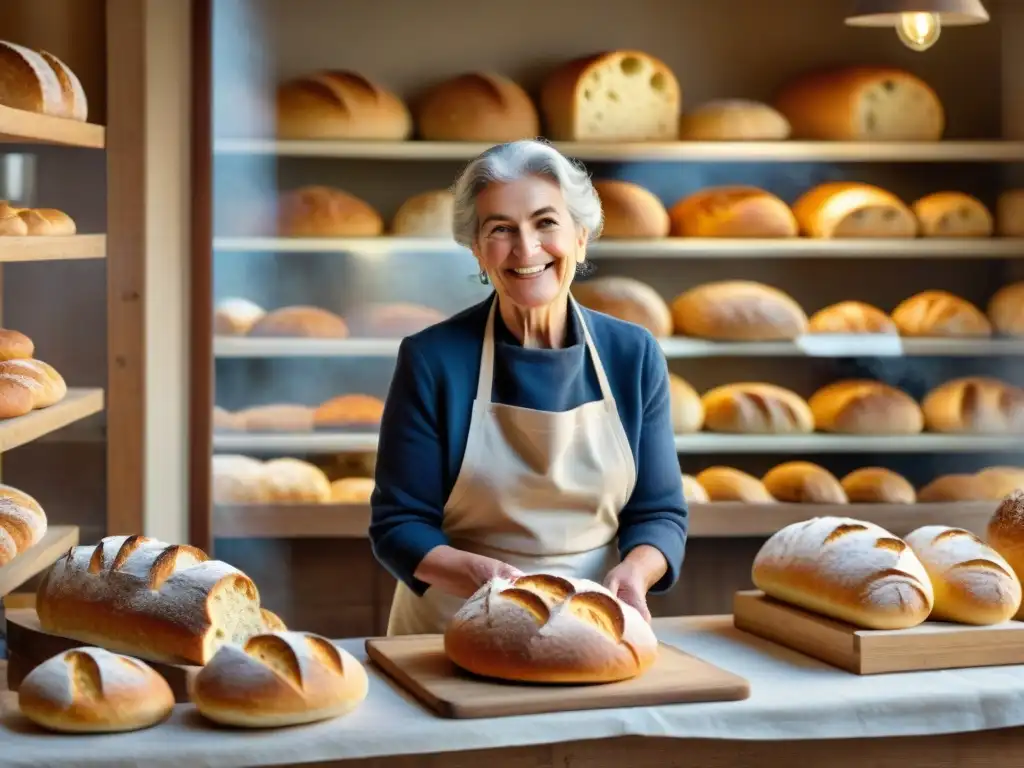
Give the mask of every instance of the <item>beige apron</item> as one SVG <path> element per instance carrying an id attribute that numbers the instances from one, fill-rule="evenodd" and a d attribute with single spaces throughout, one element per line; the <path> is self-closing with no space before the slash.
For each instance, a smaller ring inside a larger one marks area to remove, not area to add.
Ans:
<path id="1" fill-rule="evenodd" d="M 616 544 L 618 515 L 632 493 L 637 478 L 634 461 L 603 366 L 579 308 L 570 297 L 570 306 L 579 318 L 586 347 L 596 368 L 602 399 L 565 412 L 550 412 L 492 403 L 495 298 L 491 305 L 484 334 L 477 394 L 473 406 L 464 459 L 444 512 L 442 528 L 454 548 L 496 558 L 527 573 L 543 572 L 599 581 L 619 562 Z M 442 633 L 448 621 L 465 601 L 431 586 L 421 598 L 400 581 L 394 595 L 387 635 Z"/>

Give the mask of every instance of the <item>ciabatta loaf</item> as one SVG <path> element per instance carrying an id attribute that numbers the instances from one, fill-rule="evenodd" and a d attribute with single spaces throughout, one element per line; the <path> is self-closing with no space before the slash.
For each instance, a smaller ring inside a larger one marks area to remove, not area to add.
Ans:
<path id="1" fill-rule="evenodd" d="M 936 141 L 942 138 L 945 127 L 945 112 L 942 103 L 933 88 L 918 77 L 903 69 L 883 66 L 842 66 L 808 72 L 793 78 L 777 94 L 773 104 L 789 121 L 794 139 L 837 141 Z"/>
<path id="2" fill-rule="evenodd" d="M 880 309 L 864 302 L 856 301 L 843 301 L 823 308 L 811 316 L 808 322 L 808 333 L 821 334 L 896 334 L 898 331 L 890 316 Z"/>
<path id="3" fill-rule="evenodd" d="M 683 378 L 675 374 L 669 373 L 670 401 L 673 427 L 675 434 L 694 433 L 700 431 L 704 420 L 704 411 L 700 396 L 694 388 Z"/>
<path id="4" fill-rule="evenodd" d="M 803 194 L 793 205 L 793 211 L 799 224 L 801 234 L 807 237 L 822 239 L 847 238 L 914 238 L 918 233 L 919 225 L 916 217 L 907 205 L 893 194 L 879 187 L 859 182 L 824 182 Z"/>
<path id="5" fill-rule="evenodd" d="M 707 492 L 696 478 L 686 473 L 681 473 L 684 497 L 688 503 L 706 503 L 710 502 L 710 498 Z"/>
<path id="6" fill-rule="evenodd" d="M 498 143 L 535 138 L 541 133 L 539 115 L 531 98 L 521 86 L 505 76 L 492 72 L 471 72 L 439 83 L 427 90 L 414 106 L 414 118 L 419 138 L 430 141 L 468 141 Z"/>
<path id="7" fill-rule="evenodd" d="M 944 191 L 928 195 L 914 202 L 911 208 L 919 220 L 921 234 L 925 237 L 987 237 L 992 235 L 994 230 L 994 220 L 992 214 L 980 200 L 963 192 L 953 191 Z"/>
<path id="8" fill-rule="evenodd" d="M 0 566 L 5 565 L 30 548 L 40 542 L 47 529 L 47 518 L 43 509 L 35 499 L 22 491 L 7 485 L 0 485 Z"/>
<path id="9" fill-rule="evenodd" d="M 679 139 L 686 141 L 759 141 L 763 140 L 780 141 L 787 139 L 791 132 L 789 123 L 784 116 L 768 104 L 748 99 L 734 98 L 708 101 L 682 115 L 679 122 Z"/>
<path id="10" fill-rule="evenodd" d="M 676 202 L 669 210 L 672 236 L 684 237 L 725 238 L 788 238 L 798 236 L 798 224 L 790 207 L 776 195 L 755 186 L 729 185 L 702 189 Z"/>
<path id="11" fill-rule="evenodd" d="M 702 471 L 696 477 L 697 482 L 704 488 L 711 502 L 775 503 L 776 499 L 770 493 L 761 480 L 745 472 L 731 467 L 713 466 Z"/>
<path id="12" fill-rule="evenodd" d="M 913 485 L 901 475 L 889 469 L 880 467 L 865 467 L 853 471 L 842 478 L 841 483 L 850 503 L 913 504 L 916 500 L 916 492 Z"/>
<path id="13" fill-rule="evenodd" d="M 770 470 L 763 478 L 763 483 L 770 494 L 778 501 L 792 503 L 833 504 L 848 504 L 847 496 L 838 479 L 824 467 L 806 461 L 792 461 L 780 464 Z"/>
<path id="14" fill-rule="evenodd" d="M 259 337 L 345 338 L 349 335 L 349 329 L 345 321 L 333 312 L 318 307 L 298 305 L 286 307 L 269 312 L 254 322 L 249 331 L 249 335 Z"/>
<path id="15" fill-rule="evenodd" d="M 448 190 L 441 189 L 424 192 L 408 198 L 399 208 L 392 219 L 391 232 L 392 236 L 410 237 L 453 238 L 454 195 Z"/>
<path id="16" fill-rule="evenodd" d="M 1017 337 L 1024 336 L 1024 281 L 1020 281 L 1002 287 L 996 291 L 990 300 L 986 310 L 987 316 L 996 332 L 1003 335 Z"/>
<path id="17" fill-rule="evenodd" d="M 592 279 L 573 284 L 572 295 L 583 307 L 643 326 L 656 337 L 666 337 L 672 335 L 673 325 L 672 314 L 666 302 L 653 287 L 634 278 L 622 276 L 612 276 Z"/>
<path id="18" fill-rule="evenodd" d="M 278 88 L 276 108 L 277 116 L 277 137 L 283 139 L 350 140 L 404 140 L 412 135 L 412 117 L 406 105 L 397 95 L 360 73 L 340 70 L 318 72 L 285 82 Z"/>
<path id="19" fill-rule="evenodd" d="M 786 293 L 772 286 L 752 281 L 732 280 L 708 283 L 697 286 L 679 295 L 671 304 L 675 332 L 683 335 L 720 341 L 759 341 L 792 340 L 807 332 L 808 319 L 800 305 Z"/>
<path id="20" fill-rule="evenodd" d="M 707 391 L 702 398 L 705 414 L 705 429 L 712 432 L 754 434 L 808 434 L 814 431 L 814 418 L 808 405 L 804 399 L 792 391 L 772 384 L 753 382 L 739 382 L 720 386 Z"/>
<path id="21" fill-rule="evenodd" d="M 595 181 L 594 186 L 600 199 L 604 216 L 601 236 L 609 238 L 662 238 L 668 236 L 670 227 L 669 215 L 660 199 L 650 191 L 637 184 L 619 180 Z"/>
<path id="22" fill-rule="evenodd" d="M 934 600 L 933 588 L 925 568 L 908 544 L 875 524 L 845 517 L 818 517 L 784 527 L 767 540 L 754 559 L 752 577 L 755 586 L 773 598 L 866 629 L 903 629 L 915 626 L 926 620 L 932 609 Z"/>
<path id="23" fill-rule="evenodd" d="M 928 430 L 946 433 L 978 433 L 1003 434 L 1024 432 L 1024 389 L 992 377 L 978 376 L 968 376 L 949 381 L 933 389 L 923 400 L 922 405 Z"/>
<path id="24" fill-rule="evenodd" d="M 649 669 L 657 658 L 658 642 L 651 627 L 633 607 L 621 601 L 599 583 L 538 573 L 511 580 L 495 578 L 482 585 L 452 618 L 444 634 L 445 653 L 453 663 L 474 674 L 513 681 L 580 684 L 610 682 L 637 677 Z"/>
<path id="25" fill-rule="evenodd" d="M 39 53 L 11 42 L 0 41 L 0 69 L 5 75 L 0 81 L 0 104 L 7 107 L 54 116 L 65 116 L 64 94 L 60 80 L 54 69 Z"/>
<path id="26" fill-rule="evenodd" d="M 984 313 L 968 301 L 947 291 L 937 290 L 926 290 L 906 299 L 896 306 L 891 315 L 901 335 L 911 337 L 987 337 L 992 335 L 992 327 Z"/>
<path id="27" fill-rule="evenodd" d="M 996 206 L 996 234 L 1005 237 L 1024 237 L 1024 188 L 1006 190 L 999 195 Z"/>
<path id="28" fill-rule="evenodd" d="M 918 434 L 924 429 L 924 418 L 921 407 L 910 395 L 897 388 L 879 381 L 858 379 L 847 379 L 826 385 L 813 394 L 809 401 L 816 429 L 824 432 L 852 434 Z"/>
<path id="29" fill-rule="evenodd" d="M 255 584 L 245 574 L 227 563 L 210 559 L 203 551 L 190 546 L 169 544 L 144 536 L 107 536 L 95 546 L 74 546 L 47 571 L 37 590 L 37 610 L 42 630 L 144 659 L 172 663 L 205 664 L 223 643 L 241 643 L 262 630 L 259 594 Z"/>
<path id="30" fill-rule="evenodd" d="M 539 101 L 545 124 L 545 136 L 556 141 L 671 141 L 677 138 L 682 99 L 678 79 L 665 63 L 641 51 L 619 50 L 601 53 L 569 61 L 552 71 L 542 84 Z"/>
<path id="31" fill-rule="evenodd" d="M 278 211 L 278 232 L 283 237 L 372 237 L 382 235 L 384 231 L 384 220 L 374 207 L 357 197 L 343 190 L 321 185 L 313 185 L 285 192 L 280 196 Z"/>
<path id="32" fill-rule="evenodd" d="M 1010 619 L 1016 614 L 1021 604 L 1022 594 L 1021 583 L 1012 568 L 1002 556 L 969 531 L 944 525 L 930 525 L 915 529 L 904 538 L 924 566 L 933 586 L 934 603 L 930 619 L 976 625 L 989 625 L 1001 623 Z"/>

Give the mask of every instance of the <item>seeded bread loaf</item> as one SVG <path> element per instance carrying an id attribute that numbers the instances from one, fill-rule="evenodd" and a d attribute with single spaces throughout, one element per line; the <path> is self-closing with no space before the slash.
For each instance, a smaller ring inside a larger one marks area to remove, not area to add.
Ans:
<path id="1" fill-rule="evenodd" d="M 1016 434 L 1024 431 L 1024 389 L 992 377 L 978 376 L 968 376 L 949 381 L 931 390 L 923 400 L 922 406 L 928 430 L 935 432 L 956 433 Z"/>
<path id="2" fill-rule="evenodd" d="M 419 98 L 413 108 L 417 133 L 421 139 L 432 141 L 465 141 L 497 143 L 536 138 L 541 132 L 539 115 L 533 101 L 523 88 L 507 77 L 493 72 L 474 72 L 462 74 L 434 85 Z"/>
<path id="3" fill-rule="evenodd" d="M 788 238 L 798 236 L 798 224 L 790 207 L 776 195 L 754 186 L 731 185 L 704 188 L 678 201 L 670 208 L 671 234 L 678 237 L 731 238 Z"/>
<path id="4" fill-rule="evenodd" d="M 662 238 L 668 236 L 670 225 L 668 212 L 658 197 L 640 185 L 620 180 L 595 181 L 594 186 L 600 199 L 604 218 L 601 236 L 608 238 Z"/>
<path id="5" fill-rule="evenodd" d="M 856 238 L 913 238 L 918 234 L 919 224 L 916 217 L 907 205 L 893 194 L 879 187 L 862 182 L 824 182 L 804 193 L 793 205 L 793 211 L 799 224 L 801 234 L 807 237 L 821 239 Z"/>
<path id="6" fill-rule="evenodd" d="M 695 478 L 707 494 L 711 502 L 736 502 L 760 504 L 777 502 L 761 480 L 745 472 L 731 467 L 713 466 L 702 471 Z"/>
<path id="7" fill-rule="evenodd" d="M 859 379 L 845 379 L 826 385 L 814 393 L 808 401 L 812 412 L 816 429 L 823 432 L 853 434 L 918 434 L 924 427 L 924 418 L 921 407 L 910 395 L 897 388 L 879 381 Z"/>
<path id="8" fill-rule="evenodd" d="M 896 306 L 891 315 L 901 335 L 911 337 L 987 337 L 992 335 L 992 327 L 984 313 L 968 301 L 947 291 L 927 290 L 906 299 Z"/>
<path id="9" fill-rule="evenodd" d="M 990 300 L 986 310 L 987 316 L 996 332 L 1003 335 L 1017 337 L 1024 336 L 1024 281 L 1020 281 L 1002 287 L 996 291 Z"/>
<path id="10" fill-rule="evenodd" d="M 890 316 L 880 309 L 864 302 L 856 301 L 843 301 L 823 308 L 811 316 L 808 322 L 808 333 L 821 334 L 894 334 L 899 332 Z"/>
<path id="11" fill-rule="evenodd" d="M 672 335 L 673 325 L 672 314 L 666 302 L 654 288 L 636 279 L 623 276 L 612 276 L 587 280 L 573 285 L 571 294 L 582 306 L 643 326 L 656 337 L 666 337 Z"/>
<path id="12" fill-rule="evenodd" d="M 875 467 L 865 467 L 853 471 L 842 478 L 841 483 L 850 503 L 913 504 L 917 498 L 914 486 L 903 476 L 887 468 Z"/>
<path id="13" fill-rule="evenodd" d="M 992 235 L 994 230 L 994 220 L 992 214 L 980 200 L 963 192 L 953 191 L 942 191 L 925 196 L 918 200 L 911 207 L 919 222 L 921 235 L 925 237 L 987 237 Z"/>
<path id="14" fill-rule="evenodd" d="M 679 295 L 671 304 L 675 332 L 682 335 L 719 341 L 759 341 L 792 340 L 807 332 L 808 319 L 801 306 L 786 293 L 772 286 L 752 281 L 732 280 L 708 283 L 697 286 Z"/>
<path id="15" fill-rule="evenodd" d="M 999 195 L 996 206 L 996 234 L 1005 237 L 1024 237 L 1024 188 L 1006 190 Z"/>
<path id="16" fill-rule="evenodd" d="M 808 434 L 814 430 L 814 418 L 810 409 L 802 397 L 787 389 L 767 383 L 733 383 L 713 388 L 702 396 L 705 414 L 704 428 L 710 432 L 752 434 Z"/>
<path id="17" fill-rule="evenodd" d="M 838 479 L 826 469 L 813 463 L 802 461 L 790 461 L 775 466 L 763 478 L 764 487 L 777 501 L 793 503 L 830 504 L 848 504 L 848 498 Z"/>
<path id="18" fill-rule="evenodd" d="M 351 71 L 334 70 L 318 72 L 285 82 L 277 90 L 277 138 L 292 140 L 405 140 L 412 134 L 412 119 L 408 108 L 398 96 L 361 74 Z"/>
<path id="19" fill-rule="evenodd" d="M 784 116 L 768 104 L 748 99 L 734 98 L 708 101 L 682 115 L 679 122 L 679 139 L 686 141 L 781 141 L 789 138 L 791 131 L 789 124 Z"/>
<path id="20" fill-rule="evenodd" d="M 675 434 L 694 433 L 700 431 L 704 420 L 704 411 L 700 396 L 694 388 L 685 379 L 675 374 L 669 373 L 670 401 L 673 427 Z"/>
<path id="21" fill-rule="evenodd" d="M 365 201 L 343 190 L 321 185 L 312 185 L 285 192 L 280 196 L 278 211 L 278 232 L 283 237 L 372 237 L 382 235 L 384 231 L 384 222 L 379 212 Z"/>

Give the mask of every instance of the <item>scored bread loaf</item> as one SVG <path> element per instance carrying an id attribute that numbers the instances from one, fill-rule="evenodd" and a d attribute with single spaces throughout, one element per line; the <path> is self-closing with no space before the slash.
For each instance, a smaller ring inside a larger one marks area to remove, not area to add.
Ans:
<path id="1" fill-rule="evenodd" d="M 12 206 L 8 201 L 0 201 L 0 221 L 7 222 L 4 234 L 11 235 L 40 236 L 67 236 L 76 234 L 77 228 L 73 219 L 62 211 L 56 209 L 34 208 L 25 208 Z M 13 217 L 19 219 L 24 225 L 23 229 L 13 227 Z"/>
<path id="2" fill-rule="evenodd" d="M 814 417 L 806 401 L 794 392 L 773 384 L 750 382 L 743 382 L 724 385 L 711 389 L 702 396 L 705 415 L 704 428 L 711 432 L 752 434 L 808 434 L 814 431 Z"/>
<path id="3" fill-rule="evenodd" d="M 573 284 L 572 295 L 582 306 L 644 327 L 656 337 L 666 337 L 672 335 L 673 325 L 672 314 L 666 302 L 653 287 L 634 278 L 622 276 L 596 278 Z"/>
<path id="4" fill-rule="evenodd" d="M 42 385 L 38 382 L 25 376 L 9 374 L 0 378 L 0 419 L 8 419 L 23 416 L 29 413 L 33 410 L 38 399 L 42 394 Z"/>
<path id="5" fill-rule="evenodd" d="M 704 421 L 704 411 L 700 396 L 694 388 L 684 378 L 670 372 L 669 376 L 670 404 L 673 429 L 676 434 L 694 433 L 700 431 Z"/>
<path id="6" fill-rule="evenodd" d="M 655 57 L 637 50 L 615 50 L 570 60 L 551 71 L 542 83 L 539 101 L 545 124 L 545 136 L 556 141 L 671 141 L 677 138 L 681 99 L 679 82 L 670 68 Z"/>
<path id="7" fill-rule="evenodd" d="M 87 96 L 79 79 L 73 70 L 69 66 L 56 56 L 44 50 L 40 50 L 39 54 L 53 70 L 60 84 L 62 93 L 62 110 L 55 116 L 86 122 L 88 115 L 88 103 Z"/>
<path id="8" fill-rule="evenodd" d="M 285 192 L 280 196 L 278 208 L 278 232 L 283 237 L 372 237 L 382 235 L 384 231 L 384 222 L 379 212 L 369 204 L 348 192 L 322 185 L 312 185 Z"/>
<path id="9" fill-rule="evenodd" d="M 539 116 L 535 105 L 524 89 L 509 78 L 493 72 L 470 72 L 438 83 L 427 90 L 414 105 L 413 110 L 418 136 L 427 141 L 469 141 L 499 143 L 535 138 L 541 133 Z"/>
<path id="10" fill-rule="evenodd" d="M 268 503 L 325 503 L 330 500 L 331 490 L 330 482 L 323 470 L 308 462 L 290 457 L 284 457 L 266 461 L 262 467 L 262 482 Z"/>
<path id="11" fill-rule="evenodd" d="M 702 471 L 696 476 L 696 480 L 705 491 L 711 502 L 775 503 L 776 499 L 769 492 L 762 481 L 754 476 L 734 468 L 721 466 L 713 466 Z"/>
<path id="12" fill-rule="evenodd" d="M 844 379 L 824 386 L 814 393 L 808 401 L 816 429 L 824 432 L 848 434 L 869 434 L 888 435 L 920 433 L 924 427 L 924 417 L 921 407 L 910 395 L 897 388 L 879 381 L 860 379 Z"/>
<path id="13" fill-rule="evenodd" d="M 681 237 L 728 238 L 788 238 L 798 236 L 798 224 L 790 207 L 776 195 L 755 186 L 731 185 L 705 188 L 677 201 L 669 210 L 672 236 Z"/>
<path id="14" fill-rule="evenodd" d="M 979 501 L 988 500 L 990 496 L 986 482 L 976 475 L 961 473 L 941 475 L 934 479 L 919 490 L 917 496 L 918 502 L 928 503 Z"/>
<path id="15" fill-rule="evenodd" d="M 58 371 L 50 365 L 38 359 L 14 359 L 0 362 L 0 379 L 29 379 L 36 385 L 31 387 L 33 394 L 33 408 L 44 408 L 49 407 L 63 400 L 67 393 L 67 386 L 65 381 Z"/>
<path id="16" fill-rule="evenodd" d="M 331 494 L 330 501 L 338 503 L 369 503 L 375 488 L 375 482 L 373 478 L 355 477 L 348 477 L 335 480 L 331 483 Z"/>
<path id="17" fill-rule="evenodd" d="M 996 234 L 1003 237 L 1024 237 L 1024 188 L 1004 190 L 997 199 L 995 216 L 996 222 Z"/>
<path id="18" fill-rule="evenodd" d="M 945 525 L 927 525 L 914 530 L 904 538 L 923 565 L 932 583 L 934 598 L 930 619 L 976 625 L 989 625 L 1001 623 L 1012 618 L 1020 608 L 1022 596 L 1021 583 L 1011 567 L 1002 556 L 972 533 L 966 530 Z"/>
<path id="19" fill-rule="evenodd" d="M 1019 433 L 1024 431 L 1024 389 L 992 377 L 978 376 L 969 376 L 955 379 L 938 386 L 928 393 L 922 403 L 927 429 L 934 432 L 951 433 L 981 433 L 996 434 Z"/>
<path id="20" fill-rule="evenodd" d="M 945 129 L 945 113 L 943 105 L 933 88 L 920 78 L 903 69 L 884 66 L 840 66 L 805 72 L 793 78 L 781 88 L 772 103 L 790 122 L 793 139 L 836 141 L 939 141 Z"/>
<path id="21" fill-rule="evenodd" d="M 815 517 L 786 526 L 770 537 L 755 556 L 751 576 L 756 587 L 772 598 L 866 629 L 904 629 L 918 625 L 926 620 L 932 609 L 934 592 L 926 570 L 909 545 L 878 525 L 846 517 Z"/>
<path id="22" fill-rule="evenodd" d="M 16 557 L 41 541 L 48 527 L 46 514 L 37 501 L 26 493 L 7 485 L 0 485 L 0 566 L 4 566 Z"/>
<path id="23" fill-rule="evenodd" d="M 412 119 L 408 108 L 398 96 L 363 75 L 352 71 L 337 70 L 318 72 L 282 83 L 276 91 L 276 131 L 279 139 L 349 140 L 405 140 L 412 134 Z"/>
<path id="24" fill-rule="evenodd" d="M 5 74 L 0 80 L 0 105 L 36 113 L 64 117 L 66 112 L 64 92 L 57 73 L 41 54 L 25 47 L 8 41 L 0 41 L 0 68 Z"/>
<path id="25" fill-rule="evenodd" d="M 744 98 L 728 98 L 708 101 L 691 110 L 684 112 L 679 121 L 679 139 L 697 141 L 781 141 L 787 139 L 791 132 L 788 120 L 774 108 L 764 103 Z"/>
<path id="26" fill-rule="evenodd" d="M 37 610 L 42 630 L 144 659 L 172 663 L 205 664 L 222 644 L 244 642 L 249 636 L 262 630 L 259 594 L 254 582 L 238 569 L 222 561 L 212 560 L 202 550 L 186 545 L 173 545 L 140 535 L 104 537 L 97 545 L 73 547 L 47 571 L 37 590 Z"/>
<path id="27" fill-rule="evenodd" d="M 257 337 L 295 337 L 318 338 L 346 338 L 349 334 L 349 329 L 344 319 L 329 311 L 318 307 L 298 305 L 286 307 L 269 312 L 254 322 L 249 331 L 249 335 Z"/>
<path id="28" fill-rule="evenodd" d="M 992 235 L 994 230 L 994 219 L 987 207 L 977 198 L 959 191 L 943 191 L 927 195 L 913 203 L 912 209 L 919 221 L 921 235 L 925 237 L 987 237 Z"/>
<path id="29" fill-rule="evenodd" d="M 314 427 L 322 429 L 330 429 L 371 428 L 379 425 L 384 412 L 384 403 L 379 398 L 362 394 L 348 394 L 329 399 L 316 408 L 313 413 Z"/>
<path id="30" fill-rule="evenodd" d="M 882 310 L 864 302 L 856 301 L 843 301 L 825 307 L 813 314 L 808 321 L 808 333 L 819 334 L 897 334 L 897 328 L 891 317 Z"/>
<path id="31" fill-rule="evenodd" d="M 309 432 L 313 430 L 313 419 L 314 409 L 307 406 L 296 404 L 267 404 L 252 407 L 236 412 L 236 422 L 241 431 L 254 432 Z"/>
<path id="32" fill-rule="evenodd" d="M 326 720 L 341 716 L 357 709 L 367 696 L 369 683 L 365 668 L 356 658 L 324 637 L 306 632 L 279 631 L 254 635 L 240 644 L 223 646 L 191 681 L 189 695 L 200 714 L 212 721 L 224 725 L 252 728 L 282 727 Z"/>
<path id="33" fill-rule="evenodd" d="M 919 225 L 916 217 L 907 205 L 893 194 L 879 187 L 861 182 L 837 181 L 823 183 L 809 190 L 796 200 L 792 209 L 798 222 L 801 234 L 807 237 L 819 239 L 852 238 L 914 238 L 918 233 Z"/>
<path id="34" fill-rule="evenodd" d="M 168 718 L 176 704 L 168 682 L 143 661 L 96 647 L 78 647 L 51 657 L 30 671 L 18 687 L 18 703 L 21 713 L 35 724 L 53 731 L 68 733 L 113 733 L 135 731 L 153 726 Z"/>
<path id="35" fill-rule="evenodd" d="M 474 674 L 513 681 L 581 684 L 611 682 L 637 677 L 647 671 L 657 658 L 658 642 L 651 627 L 636 610 L 596 582 L 538 573 L 509 580 L 497 576 L 484 584 L 464 604 L 449 623 L 444 634 L 444 651 L 454 664 Z"/>
<path id="36" fill-rule="evenodd" d="M 249 333 L 255 324 L 266 315 L 266 311 L 254 302 L 244 298 L 232 297 L 221 301 L 214 307 L 213 331 L 215 335 L 245 335 Z"/>
<path id="37" fill-rule="evenodd" d="M 685 473 L 681 474 L 684 497 L 685 501 L 690 504 L 697 503 L 707 503 L 711 500 L 707 491 L 694 476 Z"/>
<path id="38" fill-rule="evenodd" d="M 992 333 L 992 327 L 984 313 L 970 302 L 949 292 L 940 290 L 927 290 L 914 295 L 899 303 L 892 312 L 892 318 L 901 335 L 911 337 L 989 337 Z"/>
<path id="39" fill-rule="evenodd" d="M 412 196 L 402 203 L 392 219 L 391 228 L 391 235 L 406 237 L 453 238 L 454 195 L 448 190 L 442 189 L 428 191 Z"/>
<path id="40" fill-rule="evenodd" d="M 357 337 L 380 338 L 401 338 L 411 335 L 446 319 L 446 315 L 437 309 L 424 305 L 398 302 L 384 303 L 371 302 L 358 305 L 345 314 L 345 318 L 352 335 Z"/>
<path id="41" fill-rule="evenodd" d="M 1012 569 L 1020 581 L 1024 576 L 1024 490 L 1015 490 L 1002 500 L 990 519 L 986 528 L 986 540 L 989 546 L 999 554 Z M 1024 619 L 1024 604 L 1013 618 L 1019 620 Z"/>
<path id="42" fill-rule="evenodd" d="M 915 488 L 908 480 L 901 475 L 889 469 L 880 467 L 865 467 L 853 471 L 842 478 L 841 483 L 850 503 L 913 504 L 917 499 Z"/>
<path id="43" fill-rule="evenodd" d="M 1019 281 L 1002 287 L 995 292 L 989 302 L 986 310 L 987 316 L 996 332 L 1003 335 L 1019 337 L 1024 335 L 1024 281 Z"/>
<path id="44" fill-rule="evenodd" d="M 600 200 L 603 214 L 602 236 L 609 238 L 662 238 L 668 236 L 670 227 L 669 215 L 660 199 L 647 189 L 637 184 L 619 180 L 604 180 L 593 183 Z"/>
<path id="45" fill-rule="evenodd" d="M 763 478 L 764 486 L 773 498 L 781 502 L 823 504 L 848 504 L 848 498 L 838 479 L 826 469 L 813 463 L 802 461 L 790 461 L 778 465 L 770 470 Z"/>
<path id="46" fill-rule="evenodd" d="M 786 293 L 772 286 L 744 279 L 706 283 L 695 287 L 679 295 L 671 304 L 674 328 L 677 334 L 720 341 L 759 341 L 792 340 L 804 334 L 807 330 L 808 318 L 799 304 Z"/>

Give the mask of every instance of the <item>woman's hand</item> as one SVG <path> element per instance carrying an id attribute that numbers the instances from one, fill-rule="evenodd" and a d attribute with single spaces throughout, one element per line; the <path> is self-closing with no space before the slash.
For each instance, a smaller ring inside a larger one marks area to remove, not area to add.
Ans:
<path id="1" fill-rule="evenodd" d="M 446 545 L 442 545 L 434 548 L 423 558 L 414 575 L 418 579 L 446 593 L 465 599 L 473 595 L 481 585 L 496 577 L 512 579 L 522 576 L 523 572 L 497 559 L 462 551 Z"/>
<path id="2" fill-rule="evenodd" d="M 607 573 L 604 586 L 621 600 L 635 608 L 648 623 L 652 620 L 646 601 L 647 591 L 658 582 L 667 570 L 667 562 L 660 550 L 648 545 L 640 545 L 631 550 L 621 563 Z"/>

